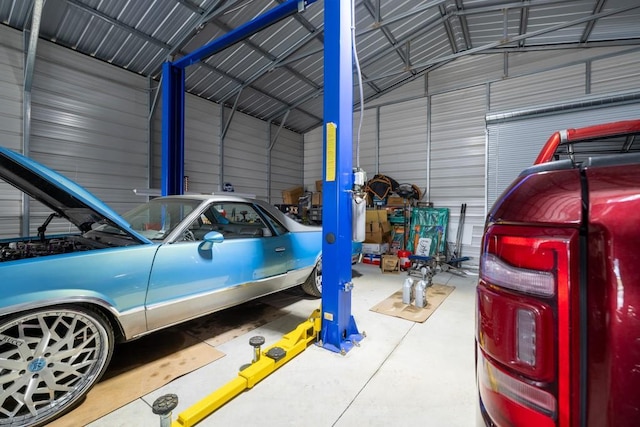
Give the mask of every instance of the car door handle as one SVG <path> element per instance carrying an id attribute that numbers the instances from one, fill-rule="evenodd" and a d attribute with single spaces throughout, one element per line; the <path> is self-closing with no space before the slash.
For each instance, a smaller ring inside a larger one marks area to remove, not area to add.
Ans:
<path id="1" fill-rule="evenodd" d="M 275 252 L 282 252 L 286 251 L 286 248 L 284 247 L 277 247 L 276 249 L 275 247 Z"/>

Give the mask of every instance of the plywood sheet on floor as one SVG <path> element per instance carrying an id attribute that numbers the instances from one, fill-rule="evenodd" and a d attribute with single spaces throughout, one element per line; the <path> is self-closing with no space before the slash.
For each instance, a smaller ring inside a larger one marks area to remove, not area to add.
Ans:
<path id="1" fill-rule="evenodd" d="M 188 334 L 177 329 L 171 328 L 116 347 L 113 359 L 103 379 L 92 389 L 79 407 L 63 417 L 49 424 L 50 427 L 75 427 L 87 424 L 168 383 L 174 379 L 201 367 L 222 357 L 224 353 Z"/>
<path id="2" fill-rule="evenodd" d="M 177 378 L 216 360 L 225 355 L 214 347 L 224 343 L 285 315 L 287 311 L 256 300 L 203 317 L 166 330 L 157 332 L 134 341 L 117 346 L 111 363 L 104 377 L 90 392 L 82 404 L 73 411 L 49 425 L 53 427 L 75 427 L 87 424 L 167 384 Z"/>
<path id="3" fill-rule="evenodd" d="M 189 334 L 212 346 L 218 346 L 224 343 L 284 316 L 288 312 L 272 305 L 256 301 L 253 301 L 198 319 L 191 321 L 184 325 L 183 330 Z"/>
<path id="4" fill-rule="evenodd" d="M 426 307 L 421 308 L 411 304 L 404 304 L 402 301 L 402 289 L 396 292 L 370 309 L 372 311 L 387 315 L 393 316 L 420 323 L 425 322 L 438 307 L 456 287 L 446 285 L 434 284 L 427 288 L 427 303 Z"/>

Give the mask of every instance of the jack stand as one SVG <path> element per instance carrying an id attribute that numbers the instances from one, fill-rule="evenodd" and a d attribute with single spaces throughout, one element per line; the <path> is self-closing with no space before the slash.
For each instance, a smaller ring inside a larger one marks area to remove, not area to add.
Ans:
<path id="1" fill-rule="evenodd" d="M 411 276 L 421 277 L 426 283 L 426 287 L 432 286 L 432 277 L 436 274 L 436 270 L 438 266 L 438 260 L 436 257 L 428 256 L 410 255 L 409 258 L 412 262 L 412 266 L 408 271 L 408 275 Z"/>

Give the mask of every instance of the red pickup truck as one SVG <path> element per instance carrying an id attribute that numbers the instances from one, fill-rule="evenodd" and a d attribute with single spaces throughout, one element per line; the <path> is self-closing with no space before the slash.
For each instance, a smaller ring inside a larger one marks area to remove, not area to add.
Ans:
<path id="1" fill-rule="evenodd" d="M 640 426 L 640 119 L 556 132 L 547 142 L 532 167 L 525 170 L 501 195 L 489 212 L 482 244 L 477 292 L 476 368 L 481 424 L 492 426 L 572 427 L 581 426 Z"/>

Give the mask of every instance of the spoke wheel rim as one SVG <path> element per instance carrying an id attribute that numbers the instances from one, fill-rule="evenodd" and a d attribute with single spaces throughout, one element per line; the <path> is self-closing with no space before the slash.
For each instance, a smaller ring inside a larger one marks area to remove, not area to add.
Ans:
<path id="1" fill-rule="evenodd" d="M 31 425 L 40 423 L 53 417 L 66 409 L 85 394 L 98 378 L 109 358 L 109 334 L 102 324 L 87 313 L 70 309 L 62 309 L 28 313 L 0 324 L 0 425 Z"/>
<path id="2" fill-rule="evenodd" d="M 317 288 L 320 293 L 322 293 L 322 260 L 319 260 L 315 269 L 315 283 Z"/>

